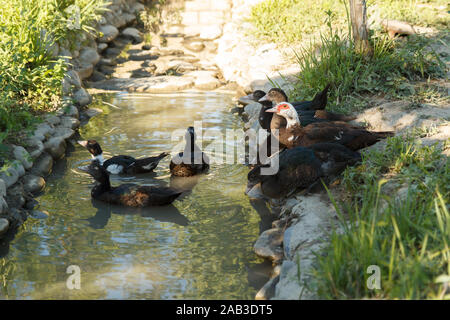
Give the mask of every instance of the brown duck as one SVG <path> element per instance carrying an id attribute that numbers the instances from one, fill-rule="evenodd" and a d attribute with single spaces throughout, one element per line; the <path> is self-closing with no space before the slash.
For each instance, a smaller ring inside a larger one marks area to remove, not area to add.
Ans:
<path id="1" fill-rule="evenodd" d="M 189 127 L 187 131 L 185 136 L 186 144 L 183 152 L 181 152 L 172 158 L 170 165 L 170 171 L 173 176 L 183 177 L 187 177 L 202 173 L 209 169 L 209 159 L 206 154 L 204 154 L 195 142 L 196 137 L 195 132 L 193 127 Z"/>
<path id="2" fill-rule="evenodd" d="M 328 142 L 338 143 L 343 145 L 352 150 L 357 150 L 374 144 L 380 140 L 393 135 L 393 132 L 373 132 L 357 126 L 354 126 L 342 121 L 336 121 L 313 123 L 303 128 L 299 122 L 297 113 L 294 107 L 289 103 L 283 102 L 272 108 L 265 111 L 268 112 L 273 112 L 286 120 L 286 127 L 276 127 L 273 129 L 278 129 L 278 139 L 280 143 L 288 148 L 300 146 L 307 147 L 317 143 Z"/>

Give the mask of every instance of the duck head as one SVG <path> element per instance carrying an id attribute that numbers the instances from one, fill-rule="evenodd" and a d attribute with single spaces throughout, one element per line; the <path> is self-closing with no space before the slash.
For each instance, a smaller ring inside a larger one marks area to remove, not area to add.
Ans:
<path id="1" fill-rule="evenodd" d="M 89 166 L 88 165 L 87 171 L 96 181 L 102 184 L 106 184 L 109 185 L 109 174 L 107 170 L 105 170 L 98 160 L 93 160 Z"/>
<path id="2" fill-rule="evenodd" d="M 278 104 L 274 107 L 267 110 L 265 111 L 267 112 L 271 112 L 279 115 L 285 118 L 287 122 L 286 128 L 287 127 L 288 128 L 292 126 L 297 124 L 298 126 L 300 123 L 297 112 L 295 109 L 290 103 L 286 102 L 282 102 Z"/>
<path id="3" fill-rule="evenodd" d="M 85 140 L 83 141 L 77 141 L 77 143 L 84 147 L 91 153 L 92 157 L 100 162 L 101 165 L 104 161 L 103 157 L 103 153 L 102 149 L 99 144 L 96 140 Z"/>
<path id="4" fill-rule="evenodd" d="M 276 88 L 271 88 L 268 93 L 258 100 L 258 102 L 270 101 L 271 102 L 277 104 L 283 102 L 287 102 L 288 100 L 288 98 L 286 94 L 282 89 Z"/>

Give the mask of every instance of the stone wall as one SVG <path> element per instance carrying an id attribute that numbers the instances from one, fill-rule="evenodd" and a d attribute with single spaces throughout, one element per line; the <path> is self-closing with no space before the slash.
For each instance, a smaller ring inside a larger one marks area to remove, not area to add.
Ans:
<path id="1" fill-rule="evenodd" d="M 63 56 L 69 64 L 69 68 L 63 81 L 63 102 L 59 110 L 53 115 L 47 115 L 43 117 L 44 121 L 37 126 L 33 133 L 22 141 L 21 145 L 7 145 L 15 159 L 7 170 L 0 173 L 0 238 L 5 237 L 9 232 L 13 232 L 29 217 L 43 216 L 41 212 L 35 210 L 37 203 L 32 196 L 42 191 L 45 186 L 45 178 L 51 173 L 54 163 L 65 156 L 68 145 L 75 143 L 74 137 L 80 124 L 80 117 L 89 118 L 92 114 L 84 108 L 93 100 L 83 85 L 83 81 L 93 75 L 95 66 L 100 60 L 100 52 L 107 49 L 118 35 L 140 36 L 136 29 L 127 27 L 135 23 L 137 14 L 144 9 L 144 5 L 136 0 L 112 0 L 109 9 L 95 28 L 102 33 L 97 37 L 83 33 L 80 38 L 71 42 L 63 42 L 54 44 L 49 50 L 53 56 Z"/>

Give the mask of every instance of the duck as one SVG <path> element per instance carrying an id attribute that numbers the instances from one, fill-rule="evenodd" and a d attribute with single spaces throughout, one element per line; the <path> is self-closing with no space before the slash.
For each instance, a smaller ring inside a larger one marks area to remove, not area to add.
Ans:
<path id="1" fill-rule="evenodd" d="M 103 156 L 103 151 L 99 143 L 95 140 L 82 140 L 77 143 L 84 147 L 91 153 L 92 157 L 96 160 L 111 174 L 136 174 L 152 172 L 157 166 L 162 159 L 169 155 L 169 153 L 163 152 L 158 155 L 158 156 L 142 158 L 143 159 L 136 159 L 130 156 L 124 155 L 113 156 L 112 158 L 105 160 Z"/>
<path id="2" fill-rule="evenodd" d="M 327 102 L 327 92 L 330 85 L 327 85 L 325 89 L 321 92 L 311 101 L 297 102 L 297 106 L 295 103 L 291 103 L 297 112 L 302 126 L 305 126 L 311 123 L 331 121 L 343 121 L 347 122 L 356 119 L 356 117 L 343 115 L 334 113 L 324 110 Z M 258 101 L 261 102 L 270 101 L 276 105 L 282 102 L 289 102 L 288 98 L 286 94 L 282 89 L 276 88 L 271 88 L 265 96 Z M 282 127 L 286 125 L 285 119 L 274 114 L 270 125 L 271 129 Z"/>
<path id="3" fill-rule="evenodd" d="M 355 126 L 342 121 L 319 122 L 310 124 L 304 127 L 300 124 L 296 110 L 289 102 L 283 102 L 270 109 L 265 112 L 272 112 L 286 119 L 286 127 L 278 127 L 273 129 L 278 129 L 278 140 L 283 147 L 290 148 L 300 146 L 307 147 L 319 142 L 331 142 L 341 144 L 354 151 L 367 147 L 374 144 L 380 140 L 394 135 L 392 131 L 379 132 L 369 131 L 361 127 Z"/>
<path id="4" fill-rule="evenodd" d="M 262 169 L 271 165 L 265 164 L 256 166 L 249 171 L 247 188 L 245 193 L 251 198 L 259 198 L 261 197 L 279 199 L 287 196 L 299 189 L 309 189 L 322 179 L 327 180 L 343 171 L 347 166 L 358 164 L 361 160 L 361 155 L 357 152 L 352 151 L 342 145 L 330 143 L 322 143 L 307 147 L 297 147 L 290 149 L 286 149 L 278 154 L 278 171 L 274 174 L 263 174 Z"/>
<path id="5" fill-rule="evenodd" d="M 180 196 L 182 192 L 173 189 L 169 187 L 143 186 L 131 183 L 119 185 L 115 187 L 111 186 L 109 176 L 110 174 L 100 162 L 99 160 L 93 160 L 86 171 L 93 177 L 96 182 L 96 184 L 91 191 L 91 197 L 94 199 L 116 205 L 119 205 L 129 207 L 138 207 L 161 206 L 171 204 L 176 198 Z"/>
<path id="6" fill-rule="evenodd" d="M 260 112 L 258 118 L 260 126 L 264 129 L 268 131 L 270 130 L 270 126 L 272 119 L 274 115 L 270 113 L 264 112 L 268 109 L 273 108 L 273 102 L 267 99 L 261 99 L 267 94 L 261 90 L 255 90 L 253 93 L 245 97 L 246 98 L 252 100 L 261 104 Z M 303 127 L 307 125 L 314 122 L 318 122 L 327 121 L 326 119 L 322 119 L 315 116 L 315 112 L 319 112 L 314 110 L 310 111 L 302 111 L 296 109 L 299 115 L 299 119 Z M 302 102 L 297 102 L 297 104 L 304 103 Z"/>
<path id="7" fill-rule="evenodd" d="M 173 157 L 170 163 L 170 171 L 173 176 L 184 177 L 188 177 L 196 175 L 202 173 L 206 172 L 209 168 L 209 159 L 206 154 L 202 152 L 195 142 L 196 138 L 194 127 L 188 127 L 186 132 L 185 137 L 186 144 L 183 152 L 178 153 L 175 157 Z"/>

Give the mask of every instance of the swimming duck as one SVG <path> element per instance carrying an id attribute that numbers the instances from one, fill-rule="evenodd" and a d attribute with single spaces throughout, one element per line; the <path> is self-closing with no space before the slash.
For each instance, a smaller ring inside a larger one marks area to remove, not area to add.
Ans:
<path id="1" fill-rule="evenodd" d="M 311 123 L 329 121 L 350 121 L 355 119 L 355 117 L 338 114 L 324 110 L 327 100 L 327 92 L 330 85 L 326 85 L 328 86 L 311 101 L 298 102 L 291 103 L 294 107 L 298 114 L 301 125 L 305 126 Z M 282 89 L 276 88 L 272 88 L 264 97 L 259 100 L 259 102 L 269 101 L 275 104 L 278 104 L 282 102 L 288 102 L 288 98 L 286 94 Z M 285 119 L 276 115 L 274 115 L 271 122 L 271 129 L 282 127 L 286 125 Z"/>
<path id="2" fill-rule="evenodd" d="M 249 197 L 258 198 L 261 194 L 266 197 L 278 199 L 287 196 L 292 192 L 300 188 L 309 188 L 321 178 L 327 179 L 330 176 L 340 173 L 346 166 L 358 163 L 362 159 L 359 153 L 352 151 L 341 145 L 331 143 L 315 144 L 309 148 L 303 147 L 297 147 L 283 151 L 278 154 L 279 168 L 277 173 L 271 175 L 263 174 L 261 169 L 269 166 L 269 164 L 261 165 L 254 167 L 248 174 L 248 181 L 246 193 Z"/>
<path id="3" fill-rule="evenodd" d="M 351 125 L 345 122 L 341 121 L 319 122 L 310 124 L 305 127 L 301 126 L 295 109 L 290 103 L 284 102 L 272 108 L 265 111 L 268 112 L 273 112 L 285 118 L 287 123 L 286 127 L 278 127 L 278 139 L 280 143 L 288 148 L 300 146 L 306 147 L 321 142 L 330 142 L 342 144 L 354 151 L 374 144 L 380 140 L 393 135 L 393 132 L 373 132 L 360 127 Z"/>
<path id="4" fill-rule="evenodd" d="M 209 167 L 209 159 L 206 154 L 202 152 L 200 148 L 195 144 L 196 135 L 193 127 L 188 127 L 185 137 L 186 143 L 184 151 L 172 158 L 170 165 L 170 170 L 171 174 L 175 176 L 186 177 L 192 176 L 206 171 Z"/>
<path id="5" fill-rule="evenodd" d="M 134 184 L 124 184 L 114 187 L 111 186 L 109 177 L 109 173 L 98 160 L 93 160 L 86 171 L 95 179 L 97 183 L 92 190 L 91 193 L 92 198 L 108 203 L 130 207 L 142 207 L 168 205 L 174 201 L 174 200 L 182 193 L 171 188 L 166 187 L 146 186 L 142 186 Z"/>
<path id="6" fill-rule="evenodd" d="M 99 143 L 95 140 L 86 140 L 84 141 L 78 141 L 78 143 L 87 149 L 91 154 L 94 159 L 99 161 L 99 162 L 109 173 L 114 174 L 134 174 L 145 173 L 153 171 L 161 160 L 169 154 L 164 152 L 157 156 L 152 157 L 148 157 L 140 159 L 136 159 L 133 157 L 125 155 L 121 155 L 115 156 L 105 161 L 103 157 L 103 152 L 101 148 Z"/>

